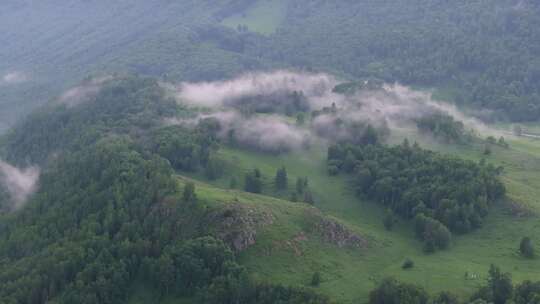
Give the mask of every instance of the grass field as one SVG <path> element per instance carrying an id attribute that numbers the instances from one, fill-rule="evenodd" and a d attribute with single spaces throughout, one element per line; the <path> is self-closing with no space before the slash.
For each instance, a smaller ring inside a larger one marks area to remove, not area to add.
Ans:
<path id="1" fill-rule="evenodd" d="M 218 156 L 227 162 L 225 176 L 209 183 L 196 182 L 198 198 L 206 204 L 226 204 L 233 201 L 273 215 L 274 223 L 258 232 L 256 244 L 240 254 L 239 259 L 257 280 L 309 287 L 310 276 L 317 271 L 321 272 L 322 282 L 317 291 L 328 295 L 340 303 L 365 303 L 369 292 L 383 278 L 392 276 L 404 281 L 422 285 L 431 293 L 447 290 L 467 296 L 485 282 L 487 271 L 491 263 L 498 265 L 505 271 L 511 272 L 515 282 L 540 278 L 540 259 L 528 260 L 520 257 L 517 251 L 521 237 L 540 235 L 540 221 L 536 215 L 540 210 L 540 141 L 522 138 L 509 138 L 510 148 L 492 147 L 492 155 L 483 156 L 483 143 L 460 146 L 439 144 L 419 138 L 413 138 L 427 148 L 477 161 L 484 157 L 489 162 L 506 167 L 502 177 L 507 187 L 509 200 L 493 206 L 482 228 L 466 235 L 454 237 L 453 244 L 449 250 L 426 256 L 422 251 L 421 243 L 414 238 L 411 223 L 401 220 L 392 231 L 385 231 L 381 220 L 384 211 L 374 203 L 360 200 L 354 195 L 347 176 L 328 176 L 325 163 L 326 153 L 324 146 L 314 145 L 311 150 L 279 155 L 271 155 L 230 148 L 221 149 Z M 289 192 L 278 192 L 274 189 L 273 180 L 276 170 L 282 166 L 286 166 L 289 179 L 289 189 L 294 189 L 295 178 L 308 176 L 310 189 L 315 195 L 315 206 L 325 215 L 336 219 L 369 241 L 367 248 L 353 249 L 339 248 L 309 234 L 306 213 L 311 207 L 303 203 L 288 202 Z M 245 193 L 241 190 L 245 173 L 256 168 L 261 169 L 265 184 L 262 196 Z M 143 297 L 152 298 L 150 291 L 142 289 L 135 293 L 131 304 L 146 303 Z M 403 271 L 400 266 L 407 257 L 414 261 L 415 268 Z M 513 205 L 530 212 L 527 216 L 517 216 Z M 295 236 L 307 232 L 307 240 L 296 242 Z M 237 181 L 237 189 L 229 189 L 233 176 Z M 189 176 L 197 180 L 205 180 L 200 174 Z M 155 303 L 171 303 L 166 300 Z"/>
<path id="2" fill-rule="evenodd" d="M 522 217 L 513 215 L 510 202 L 501 202 L 492 208 L 483 228 L 463 236 L 455 236 L 452 249 L 427 256 L 422 252 L 420 243 L 414 239 L 411 224 L 402 220 L 392 233 L 385 230 L 381 221 L 383 210 L 373 203 L 361 201 L 355 196 L 345 176 L 331 177 L 326 174 L 324 149 L 315 147 L 310 151 L 275 156 L 233 149 L 225 149 L 220 152 L 221 157 L 233 164 L 228 171 L 227 177 L 213 182 L 217 187 L 228 187 L 230 176 L 235 176 L 241 185 L 243 173 L 256 167 L 260 169 L 265 177 L 266 184 L 264 193 L 287 199 L 288 194 L 274 192 L 272 180 L 276 170 L 283 165 L 288 169 L 290 188 L 297 176 L 307 176 L 316 199 L 316 206 L 326 214 L 341 220 L 358 233 L 371 240 L 369 248 L 359 251 L 344 250 L 320 243 L 308 245 L 302 250 L 303 256 L 295 256 L 292 251 L 278 251 L 268 255 L 266 245 L 255 245 L 240 256 L 240 261 L 261 279 L 290 284 L 306 284 L 314 271 L 320 271 L 324 280 L 319 290 L 344 303 L 357 303 L 366 299 L 369 292 L 379 280 L 387 276 L 393 276 L 405 281 L 422 285 L 431 293 L 449 289 L 464 296 L 471 293 L 484 282 L 489 265 L 493 263 L 512 273 L 515 281 L 540 278 L 540 264 L 538 260 L 526 260 L 518 255 L 517 250 L 521 237 L 540 235 L 540 221 L 533 215 Z M 508 196 L 513 202 L 535 213 L 540 210 L 539 196 L 540 141 L 510 138 L 511 149 L 494 147 L 493 152 L 486 160 L 505 167 L 503 179 L 508 189 Z M 441 145 L 426 141 L 421 145 L 443 152 L 474 160 L 483 158 L 483 146 L 479 144 L 466 146 L 453 146 Z M 406 258 L 411 258 L 415 263 L 413 270 L 401 271 L 401 265 Z"/>
<path id="3" fill-rule="evenodd" d="M 222 21 L 223 25 L 231 27 L 235 29 L 240 25 L 246 25 L 250 31 L 257 32 L 263 34 L 270 34 L 274 33 L 284 19 L 286 11 L 286 7 L 288 0 L 259 0 L 245 11 L 234 15 Z"/>

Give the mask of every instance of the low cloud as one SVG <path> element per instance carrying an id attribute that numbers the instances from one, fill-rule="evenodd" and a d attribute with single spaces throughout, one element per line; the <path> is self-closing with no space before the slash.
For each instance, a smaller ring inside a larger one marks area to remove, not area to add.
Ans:
<path id="1" fill-rule="evenodd" d="M 310 143 L 311 136 L 309 131 L 296 126 L 284 120 L 284 118 L 277 115 L 255 115 L 246 117 L 235 111 L 226 111 L 203 115 L 195 119 L 185 120 L 181 121 L 175 120 L 169 120 L 168 123 L 179 123 L 189 126 L 194 126 L 206 119 L 213 119 L 219 122 L 220 128 L 219 134 L 220 138 L 226 141 L 231 141 L 241 146 L 258 150 L 270 153 L 278 153 L 301 149 Z"/>
<path id="2" fill-rule="evenodd" d="M 336 77 L 327 74 L 286 71 L 281 70 L 268 73 L 251 73 L 229 80 L 213 82 L 191 83 L 183 83 L 177 86 L 171 85 L 163 86 L 170 92 L 174 93 L 180 103 L 200 107 L 209 107 L 215 113 L 200 116 L 199 119 L 214 118 L 219 121 L 223 129 L 222 137 L 232 129 L 240 144 L 268 151 L 281 151 L 301 148 L 315 136 L 331 141 L 350 140 L 362 142 L 362 135 L 369 124 L 384 135 L 392 129 L 416 129 L 416 121 L 425 116 L 439 113 L 451 116 L 456 120 L 461 121 L 468 130 L 474 129 L 482 134 L 495 134 L 493 130 L 479 120 L 464 114 L 453 105 L 433 100 L 430 93 L 413 90 L 408 87 L 398 84 L 364 85 L 355 92 L 347 94 L 339 94 L 332 91 L 339 82 Z M 314 114 L 308 127 L 301 127 L 290 123 L 281 116 L 275 114 L 294 114 L 298 112 L 310 112 Z M 181 123 L 196 125 L 197 119 L 183 120 Z"/>
<path id="3" fill-rule="evenodd" d="M 236 101 L 246 97 L 255 96 L 271 96 L 277 94 L 283 94 L 295 92 L 301 92 L 309 100 L 311 105 L 317 105 L 322 106 L 328 99 L 332 89 L 338 82 L 333 76 L 321 73 L 308 73 L 280 70 L 275 72 L 265 73 L 248 73 L 244 75 L 230 80 L 213 82 L 191 83 L 181 83 L 177 88 L 177 96 L 181 101 L 192 105 L 208 107 L 216 107 L 229 106 Z"/>
<path id="4" fill-rule="evenodd" d="M 57 101 L 68 106 L 75 106 L 88 100 L 98 94 L 104 83 L 112 79 L 112 76 L 102 76 L 104 77 L 93 78 L 84 82 L 80 85 L 72 88 L 63 93 Z"/>
<path id="5" fill-rule="evenodd" d="M 4 74 L 1 78 L 0 84 L 8 85 L 12 85 L 16 84 L 23 83 L 29 80 L 29 76 L 22 72 L 18 71 L 12 71 Z"/>
<path id="6" fill-rule="evenodd" d="M 500 133 L 478 119 L 462 112 L 455 105 L 439 101 L 433 100 L 431 94 L 424 92 L 412 90 L 408 87 L 397 84 L 392 85 L 385 85 L 383 89 L 396 97 L 403 106 L 402 107 L 394 108 L 392 112 L 386 108 L 381 112 L 386 113 L 390 112 L 392 116 L 397 118 L 402 117 L 408 117 L 414 119 L 420 118 L 426 115 L 436 113 L 443 113 L 453 117 L 454 119 L 463 123 L 467 129 L 473 130 L 483 135 L 501 135 Z"/>
<path id="7" fill-rule="evenodd" d="M 0 161 L 0 183 L 7 191 L 13 203 L 13 209 L 17 209 L 23 206 L 29 197 L 36 189 L 40 173 L 39 167 L 30 167 L 23 169 L 17 168 L 5 162 Z"/>

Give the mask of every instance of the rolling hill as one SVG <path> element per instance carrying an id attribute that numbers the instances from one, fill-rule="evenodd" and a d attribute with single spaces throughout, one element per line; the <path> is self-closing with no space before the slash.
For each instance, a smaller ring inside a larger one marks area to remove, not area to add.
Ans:
<path id="1" fill-rule="evenodd" d="M 518 255 L 519 240 L 526 235 L 535 236 L 537 229 L 536 173 L 540 164 L 539 145 L 533 138 L 508 138 L 510 148 L 491 145 L 491 155 L 484 154 L 485 142 L 479 139 L 467 144 L 442 143 L 416 133 L 393 131 L 387 145 L 408 138 L 427 148 L 478 162 L 482 160 L 505 168 L 501 178 L 508 190 L 506 198 L 494 204 L 481 227 L 465 235 L 455 234 L 450 248 L 431 254 L 424 253 L 420 240 L 414 238 L 414 221 L 400 218 L 390 232 L 382 223 L 386 210 L 375 201 L 358 197 L 348 174 L 328 175 L 327 144 L 315 141 L 309 148 L 275 154 L 231 144 L 212 135 L 212 122 L 205 120 L 194 129 L 165 123 L 171 117 L 188 119 L 201 110 L 169 98 L 166 90 L 153 79 L 123 75 L 105 82 L 99 92 L 76 104 L 52 104 L 30 116 L 3 139 L 2 158 L 20 167 L 38 163 L 42 171 L 37 192 L 20 208 L 0 216 L 0 266 L 2 270 L 0 297 L 10 303 L 70 303 L 95 298 L 95 303 L 178 303 L 226 303 L 225 295 L 235 298 L 241 294 L 236 288 L 250 289 L 242 303 L 271 303 L 278 298 L 288 303 L 327 303 L 327 298 L 339 303 L 364 303 L 372 290 L 390 276 L 421 286 L 431 295 L 450 290 L 465 301 L 484 283 L 490 263 L 512 272 L 515 283 L 538 278 L 537 261 Z M 256 167 L 260 177 L 261 193 L 246 193 L 247 179 Z M 282 167 L 287 168 L 287 189 L 276 189 L 275 173 Z M 298 188 L 294 181 L 308 179 L 306 190 L 312 197 L 290 197 Z M 414 261 L 413 269 L 403 270 L 402 264 L 408 259 Z M 320 283 L 312 285 L 312 276 L 319 273 Z M 195 282 L 202 293 L 194 292 L 189 282 Z M 227 263 L 213 264 L 217 256 Z M 186 264 L 192 258 L 197 267 Z"/>

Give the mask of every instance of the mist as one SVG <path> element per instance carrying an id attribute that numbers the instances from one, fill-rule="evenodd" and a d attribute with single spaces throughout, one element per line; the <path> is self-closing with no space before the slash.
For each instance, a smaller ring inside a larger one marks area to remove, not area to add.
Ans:
<path id="1" fill-rule="evenodd" d="M 263 115 L 246 117 L 235 111 L 230 110 L 201 115 L 194 119 L 182 120 L 175 119 L 171 120 L 167 120 L 166 124 L 179 124 L 190 127 L 195 127 L 201 122 L 208 119 L 215 120 L 219 123 L 220 127 L 218 135 L 221 139 L 228 142 L 233 141 L 235 145 L 270 153 L 279 153 L 302 149 L 310 144 L 312 136 L 308 129 L 301 128 L 285 120 L 284 117 L 277 115 Z"/>
<path id="2" fill-rule="evenodd" d="M 226 138 L 233 133 L 237 142 L 242 145 L 270 152 L 294 150 L 309 146 L 309 142 L 315 138 L 321 138 L 330 141 L 358 140 L 368 125 L 374 127 L 383 135 L 397 129 L 408 129 L 417 131 L 417 120 L 428 115 L 439 114 L 446 114 L 463 123 L 466 129 L 489 135 L 498 134 L 479 120 L 469 116 L 458 110 L 456 106 L 434 100 L 430 93 L 415 90 L 399 84 L 386 84 L 376 87 L 363 88 L 352 94 L 346 95 L 335 93 L 332 89 L 341 82 L 332 75 L 321 73 L 309 73 L 279 70 L 267 73 L 249 73 L 230 80 L 196 83 L 184 83 L 164 86 L 169 90 L 173 90 L 178 102 L 191 106 L 210 108 L 213 113 L 202 115 L 196 119 L 180 121 L 184 124 L 196 125 L 198 121 L 207 118 L 214 118 L 220 123 L 221 129 L 220 137 Z M 291 113 L 312 112 L 311 122 L 304 126 L 299 126 L 284 118 L 282 108 L 296 110 Z M 295 98 L 289 98 L 289 93 L 294 93 Z"/>
<path id="3" fill-rule="evenodd" d="M 393 94 L 400 100 L 409 103 L 406 107 L 399 110 L 414 118 L 418 118 L 435 112 L 442 113 L 452 116 L 455 120 L 460 121 L 464 124 L 466 128 L 473 130 L 483 135 L 501 135 L 501 133 L 476 118 L 466 114 L 459 110 L 455 105 L 439 101 L 433 100 L 431 94 L 424 92 L 412 90 L 408 87 L 398 84 L 391 85 L 385 85 L 384 89 Z M 399 114 L 394 111 L 394 116 L 399 116 Z"/>
<path id="4" fill-rule="evenodd" d="M 282 93 L 302 92 L 305 97 L 309 100 L 311 105 L 323 106 L 330 96 L 331 91 L 338 83 L 337 79 L 330 75 L 322 73 L 313 73 L 297 72 L 282 70 L 265 73 L 248 73 L 230 80 L 212 82 L 192 83 L 181 83 L 177 88 L 178 92 L 177 96 L 181 101 L 192 105 L 208 107 L 220 107 L 234 104 L 234 101 L 250 96 L 267 96 Z"/>
<path id="5" fill-rule="evenodd" d="M 12 71 L 4 74 L 0 79 L 0 85 L 11 85 L 23 83 L 29 80 L 29 76 L 22 72 L 18 71 Z"/>
<path id="6" fill-rule="evenodd" d="M 101 77 L 93 78 L 84 82 L 80 85 L 72 88 L 66 91 L 59 97 L 58 102 L 65 104 L 69 107 L 75 106 L 80 104 L 88 100 L 98 94 L 102 87 L 104 83 L 114 78 L 111 76 L 103 76 Z"/>
<path id="7" fill-rule="evenodd" d="M 7 189 L 7 191 L 13 203 L 13 209 L 18 209 L 23 206 L 31 194 L 36 190 L 40 172 L 39 168 L 35 167 L 29 167 L 24 169 L 20 169 L 0 160 L 0 184 Z"/>

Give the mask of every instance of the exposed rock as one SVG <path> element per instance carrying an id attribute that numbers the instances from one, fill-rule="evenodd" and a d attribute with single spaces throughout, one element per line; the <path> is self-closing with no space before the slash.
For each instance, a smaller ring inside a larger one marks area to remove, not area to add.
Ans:
<path id="1" fill-rule="evenodd" d="M 517 217 L 521 218 L 530 217 L 536 215 L 534 214 L 536 213 L 526 206 L 515 201 L 509 200 L 507 200 L 506 203 L 508 209 L 511 215 Z"/>
<path id="2" fill-rule="evenodd" d="M 367 240 L 352 232 L 347 227 L 340 223 L 334 220 L 327 218 L 321 217 L 319 222 L 316 224 L 315 229 L 322 237 L 326 242 L 333 244 L 341 248 L 346 247 L 359 248 L 367 246 Z"/>
<path id="3" fill-rule="evenodd" d="M 256 240 L 257 230 L 265 226 L 273 223 L 273 217 L 269 212 L 260 211 L 250 207 L 237 204 L 232 204 L 222 209 L 212 213 L 208 216 L 211 223 L 215 224 L 215 235 L 229 245 L 236 253 L 244 250 L 255 244 Z"/>

